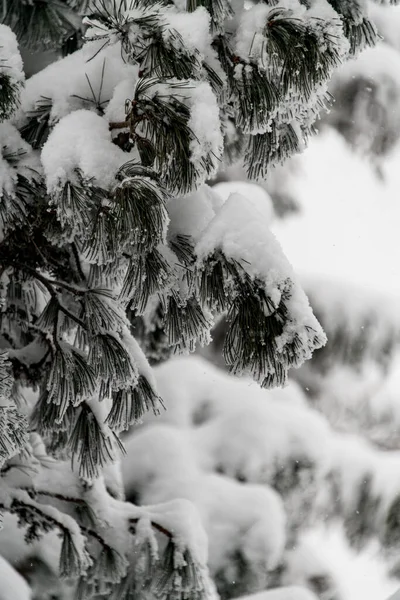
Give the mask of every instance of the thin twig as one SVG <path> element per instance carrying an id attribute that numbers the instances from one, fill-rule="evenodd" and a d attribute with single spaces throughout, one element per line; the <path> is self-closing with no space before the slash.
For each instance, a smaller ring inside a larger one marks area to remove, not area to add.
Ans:
<path id="1" fill-rule="evenodd" d="M 60 287 L 65 289 L 73 294 L 80 295 L 84 295 L 88 291 L 74 286 L 70 284 L 57 280 L 49 279 L 41 274 L 35 269 L 27 265 L 20 263 L 17 261 L 11 261 L 11 265 L 12 265 L 23 271 L 26 271 L 30 273 L 36 278 L 41 281 L 47 288 L 50 292 L 49 286 L 53 286 Z M 50 293 L 53 295 L 54 290 Z"/>
<path id="2" fill-rule="evenodd" d="M 80 318 L 75 315 L 65 307 L 61 302 L 57 293 L 52 286 L 54 285 L 59 286 L 63 286 L 67 289 L 73 293 L 75 293 L 76 290 L 68 285 L 57 281 L 53 281 L 48 279 L 29 266 L 25 266 L 15 261 L 12 261 L 11 265 L 14 265 L 22 270 L 26 270 L 31 273 L 33 277 L 41 281 L 48 291 L 52 298 L 53 298 L 57 301 L 59 309 L 62 312 L 68 317 L 84 329 L 86 328 L 85 324 Z M 80 294 L 82 295 L 86 292 L 84 290 L 80 290 Z M 56 318 L 55 329 L 57 326 L 57 320 Z"/>

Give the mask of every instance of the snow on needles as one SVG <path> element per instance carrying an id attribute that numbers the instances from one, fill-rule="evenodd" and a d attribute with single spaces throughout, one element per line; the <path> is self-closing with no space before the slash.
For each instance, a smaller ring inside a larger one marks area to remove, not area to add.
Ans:
<path id="1" fill-rule="evenodd" d="M 323 344 L 326 339 L 319 324 L 313 314 L 306 296 L 299 284 L 292 268 L 282 250 L 280 245 L 269 229 L 264 207 L 259 210 L 258 203 L 263 204 L 256 197 L 248 198 L 234 192 L 225 202 L 201 237 L 195 249 L 200 264 L 217 250 L 221 250 L 226 257 L 244 265 L 246 272 L 254 279 L 258 278 L 265 283 L 269 296 L 277 307 L 281 299 L 281 286 L 288 278 L 293 284 L 290 297 L 287 301 L 287 306 L 291 317 L 277 343 L 283 347 L 296 331 L 300 333 L 305 326 L 311 327 L 320 338 Z"/>
<path id="2" fill-rule="evenodd" d="M 18 124 L 23 124 L 26 118 L 22 115 L 31 113 L 43 99 L 48 100 L 51 106 L 50 117 L 50 122 L 54 123 L 72 111 L 82 107 L 82 101 L 86 104 L 85 108 L 95 111 L 97 106 L 104 107 L 111 98 L 114 90 L 118 83 L 126 79 L 137 80 L 138 67 L 124 62 L 121 55 L 121 47 L 119 43 L 108 47 L 99 52 L 102 45 L 100 42 L 86 43 L 82 49 L 71 54 L 60 61 L 53 63 L 29 79 L 21 98 L 21 110 L 16 117 Z"/>
<path id="3" fill-rule="evenodd" d="M 17 82 L 23 82 L 25 78 L 23 70 L 23 66 L 22 59 L 19 52 L 17 38 L 10 28 L 0 23 L 0 75 L 6 75 L 11 78 L 12 81 Z"/>
<path id="4" fill-rule="evenodd" d="M 54 193 L 68 181 L 74 181 L 76 168 L 80 170 L 87 179 L 95 179 L 95 184 L 108 190 L 115 182 L 115 175 L 120 166 L 126 162 L 128 155 L 112 142 L 107 120 L 90 111 L 82 109 L 75 111 L 62 119 L 54 128 L 42 150 L 41 157 L 49 193 Z"/>
<path id="5" fill-rule="evenodd" d="M 166 41 L 173 44 L 174 42 L 174 32 L 178 32 L 184 44 L 185 50 L 194 54 L 199 53 L 203 60 L 208 53 L 212 40 L 210 33 L 210 16 L 208 11 L 200 5 L 196 10 L 190 13 L 186 12 L 179 12 L 175 9 L 171 8 L 163 13 L 163 20 L 165 24 L 163 28 L 163 36 Z"/>
<path id="6" fill-rule="evenodd" d="M 191 107 L 189 127 L 196 138 L 190 143 L 191 157 L 191 161 L 201 173 L 203 171 L 202 164 L 204 161 L 204 156 L 208 155 L 212 156 L 213 172 L 204 172 L 204 180 L 215 174 L 220 164 L 223 148 L 223 137 L 220 124 L 219 111 L 217 100 L 209 84 L 205 82 L 200 82 L 190 89 L 190 103 Z"/>
<path id="7" fill-rule="evenodd" d="M 35 175 L 35 171 L 38 166 L 38 159 L 34 154 L 29 144 L 23 140 L 17 129 L 8 122 L 0 124 L 0 203 L 3 193 L 10 194 L 14 193 L 18 175 L 20 174 L 31 180 Z M 17 167 L 16 169 L 14 161 L 18 159 Z"/>

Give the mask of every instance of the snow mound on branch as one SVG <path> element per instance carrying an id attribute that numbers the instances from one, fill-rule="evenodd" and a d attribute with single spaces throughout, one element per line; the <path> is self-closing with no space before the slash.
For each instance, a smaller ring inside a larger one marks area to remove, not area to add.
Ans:
<path id="1" fill-rule="evenodd" d="M 215 219 L 203 235 L 196 248 L 196 253 L 200 260 L 211 254 L 216 248 L 220 248 L 225 255 L 239 262 L 244 260 L 248 265 L 247 270 L 254 277 L 267 278 L 271 277 L 271 271 L 281 279 L 288 277 L 295 278 L 294 272 L 283 253 L 279 244 L 273 235 L 269 232 L 264 217 L 263 205 L 254 196 L 246 197 L 234 192 L 222 206 Z"/>
<path id="2" fill-rule="evenodd" d="M 348 600 L 358 600 L 362 599 L 375 600 L 393 600 L 388 598 L 398 587 L 398 580 L 389 578 L 387 574 L 387 565 L 383 559 L 381 549 L 377 543 L 373 542 L 365 546 L 361 552 L 357 552 L 348 545 L 342 528 L 337 525 L 329 528 L 322 526 L 310 531 L 303 535 L 303 540 L 307 545 L 325 563 L 329 564 L 333 575 L 338 584 L 338 595 Z"/>
<path id="3" fill-rule="evenodd" d="M 168 200 L 168 211 L 170 218 L 170 223 L 168 233 L 170 237 L 181 234 L 190 236 L 196 242 L 201 234 L 215 216 L 217 210 L 222 204 L 222 200 L 214 189 L 205 184 L 196 191 L 186 196 L 173 197 Z"/>
<path id="4" fill-rule="evenodd" d="M 245 399 L 242 408 L 233 409 L 201 426 L 194 433 L 196 445 L 203 450 L 203 467 L 208 470 L 218 467 L 230 476 L 246 481 L 261 483 L 271 483 L 278 470 L 291 460 L 303 461 L 322 472 L 329 464 L 329 446 L 327 442 L 330 432 L 325 420 L 313 411 L 291 405 L 286 405 L 272 399 L 268 402 L 250 410 Z"/>
<path id="5" fill-rule="evenodd" d="M 300 328 L 306 323 L 311 326 L 324 338 L 323 334 L 318 323 L 312 313 L 307 299 L 302 289 L 297 283 L 297 278 L 292 267 L 283 252 L 281 246 L 269 228 L 266 221 L 264 203 L 258 198 L 253 196 L 247 197 L 235 193 L 230 195 L 204 233 L 196 246 L 196 253 L 200 262 L 212 254 L 216 249 L 220 249 L 225 256 L 238 262 L 246 264 L 246 271 L 254 278 L 259 278 L 265 282 L 273 300 L 278 304 L 281 296 L 277 286 L 287 279 L 291 280 L 294 284 L 291 290 L 291 295 L 287 302 L 288 311 L 293 320 L 298 322 Z"/>
<path id="6" fill-rule="evenodd" d="M 209 13 L 203 6 L 199 6 L 196 10 L 190 13 L 186 12 L 179 12 L 174 9 L 165 10 L 163 17 L 164 26 L 163 29 L 163 37 L 165 41 L 174 44 L 174 33 L 178 32 L 184 44 L 185 50 L 191 53 L 199 53 L 202 61 L 208 53 L 212 40 L 210 33 L 210 17 Z"/>
<path id="7" fill-rule="evenodd" d="M 1 54 L 0 67 L 0 75 L 6 75 L 11 78 L 12 81 L 17 82 L 23 82 L 25 78 L 23 68 L 22 59 L 19 52 L 17 38 L 11 29 L 7 25 L 0 24 L 0 50 Z"/>
<path id="8" fill-rule="evenodd" d="M 42 151 L 41 158 L 46 178 L 46 182 L 49 193 L 54 193 L 64 184 L 68 181 L 74 181 L 76 168 L 80 170 L 85 178 L 94 178 L 96 185 L 108 189 L 115 181 L 115 175 L 120 166 L 126 162 L 129 156 L 116 145 L 112 143 L 107 121 L 103 118 L 90 111 L 81 109 L 76 111 L 65 117 L 55 126 Z"/>
<path id="9" fill-rule="evenodd" d="M 208 557 L 208 540 L 200 519 L 200 516 L 193 503 L 187 500 L 182 499 L 173 499 L 164 503 L 159 503 L 155 506 L 145 505 L 146 515 L 156 522 L 162 524 L 167 530 L 173 534 L 174 541 L 181 550 L 189 549 L 192 556 L 199 564 L 205 565 Z"/>
<path id="10" fill-rule="evenodd" d="M 29 79 L 21 98 L 21 109 L 18 113 L 17 119 L 18 125 L 22 125 L 24 121 L 23 114 L 33 112 L 40 101 L 47 100 L 51 103 L 50 122 L 55 123 L 70 112 L 82 107 L 82 98 L 85 102 L 87 109 L 96 111 L 98 105 L 103 108 L 111 99 L 117 84 L 126 79 L 136 81 L 139 67 L 124 62 L 121 52 L 121 47 L 119 43 L 109 46 L 101 51 L 102 42 L 85 43 L 83 48 L 58 61 L 53 63 Z"/>
<path id="11" fill-rule="evenodd" d="M 215 184 L 212 188 L 212 190 L 218 193 L 222 198 L 224 202 L 227 200 L 232 193 L 240 194 L 253 201 L 257 208 L 263 215 L 267 223 L 271 223 L 274 215 L 274 211 L 272 202 L 268 192 L 259 185 L 253 183 L 242 181 L 230 181 L 228 182 L 222 182 Z"/>
<path id="12" fill-rule="evenodd" d="M 125 484 L 127 499 L 146 505 L 167 502 L 175 498 L 184 498 L 191 501 L 198 509 L 209 539 L 209 564 L 213 573 L 229 568 L 231 552 L 236 549 L 241 551 L 249 565 L 259 565 L 260 570 L 269 570 L 275 568 L 284 550 L 286 521 L 282 502 L 277 493 L 267 486 L 248 485 L 244 486 L 222 475 L 206 474 L 199 469 L 197 457 L 201 450 L 192 446 L 192 433 L 188 430 L 180 430 L 170 426 L 156 425 L 135 432 L 126 444 L 127 455 L 122 462 L 122 470 Z"/>
<path id="13" fill-rule="evenodd" d="M 190 145 L 190 149 L 191 153 L 190 160 L 200 172 L 204 171 L 203 177 L 204 181 L 217 172 L 222 155 L 223 147 L 223 137 L 220 124 L 219 113 L 219 107 L 215 96 L 210 86 L 207 82 L 200 82 L 193 86 L 189 90 L 190 117 L 188 125 L 194 135 L 194 139 Z M 208 155 L 212 156 L 213 171 L 206 173 L 203 168 L 204 157 Z"/>
<path id="14" fill-rule="evenodd" d="M 35 176 L 35 170 L 38 166 L 37 156 L 33 153 L 29 144 L 23 140 L 20 134 L 16 128 L 8 122 L 0 123 L 0 201 L 2 201 L 3 192 L 13 195 L 17 181 L 18 175 L 22 175 L 31 181 Z"/>
<path id="15" fill-rule="evenodd" d="M 356 77 L 362 76 L 371 81 L 380 81 L 384 84 L 386 77 L 390 76 L 396 84 L 400 87 L 400 78 L 399 74 L 400 58 L 398 51 L 385 44 L 381 43 L 378 46 L 364 50 L 355 60 L 346 61 L 335 73 L 335 80 L 339 85 L 343 86 L 344 82 Z"/>
<path id="16" fill-rule="evenodd" d="M 250 378 L 234 378 L 204 359 L 197 356 L 174 358 L 163 364 L 154 368 L 157 384 L 157 388 L 163 400 L 167 410 L 155 417 L 149 412 L 144 419 L 144 424 L 161 423 L 168 423 L 183 427 L 198 425 L 236 408 L 245 408 L 250 412 L 273 399 L 283 403 L 304 405 L 306 399 L 299 386 L 291 381 L 286 388 L 280 389 L 264 390 Z"/>

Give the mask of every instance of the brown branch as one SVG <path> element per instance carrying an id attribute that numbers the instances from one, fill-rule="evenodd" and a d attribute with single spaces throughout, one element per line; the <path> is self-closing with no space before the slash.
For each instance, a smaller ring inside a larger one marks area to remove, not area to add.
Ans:
<path id="1" fill-rule="evenodd" d="M 115 129 L 131 128 L 130 127 L 130 122 L 128 121 L 125 121 L 121 122 L 110 122 L 109 125 L 109 130 L 111 131 Z"/>

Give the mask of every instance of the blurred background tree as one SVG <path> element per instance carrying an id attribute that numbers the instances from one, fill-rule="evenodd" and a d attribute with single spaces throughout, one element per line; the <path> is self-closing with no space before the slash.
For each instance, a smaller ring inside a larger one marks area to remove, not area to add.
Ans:
<path id="1" fill-rule="evenodd" d="M 335 434 L 341 475 L 332 489 L 331 502 L 341 516 L 348 543 L 358 552 L 354 555 L 339 542 L 331 527 L 320 537 L 311 535 L 321 557 L 331 535 L 332 549 L 326 552 L 347 598 L 383 598 L 400 585 L 395 581 L 389 583 L 385 576 L 398 577 L 399 472 L 400 446 L 399 410 L 400 404 L 400 251 L 397 234 L 400 218 L 398 163 L 400 159 L 399 89 L 400 13 L 398 7 L 386 7 L 370 3 L 370 12 L 382 38 L 379 44 L 343 66 L 331 80 L 330 90 L 335 100 L 330 111 L 318 124 L 319 134 L 304 154 L 292 158 L 282 166 L 272 170 L 265 181 L 253 193 L 268 195 L 273 209 L 272 228 L 297 270 L 303 274 L 302 281 L 330 341 L 310 362 L 292 373 L 292 379 L 300 385 L 308 405 L 324 416 Z M 215 188 L 225 195 L 245 186 L 242 167 L 239 162 L 219 174 Z M 215 353 L 210 358 L 219 364 L 218 349 L 225 325 L 223 319 L 214 332 Z M 344 562 L 337 557 L 342 553 L 348 557 L 348 573 Z M 356 580 L 364 578 L 369 591 Z"/>

